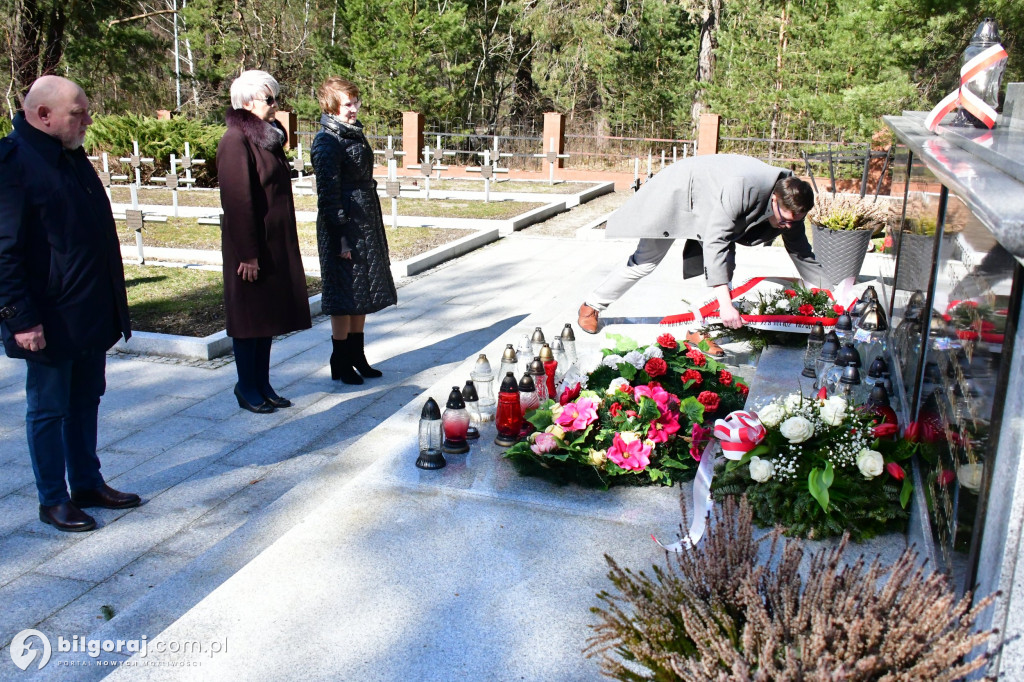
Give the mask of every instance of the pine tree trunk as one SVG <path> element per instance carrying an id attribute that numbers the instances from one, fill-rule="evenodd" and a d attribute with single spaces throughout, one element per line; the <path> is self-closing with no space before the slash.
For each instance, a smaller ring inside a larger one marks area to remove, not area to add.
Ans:
<path id="1" fill-rule="evenodd" d="M 722 4 L 721 0 L 707 0 L 703 8 L 696 78 L 699 85 L 694 100 L 691 111 L 691 116 L 694 126 L 698 126 L 700 115 L 705 110 L 704 95 L 704 85 L 712 82 L 714 74 L 715 54 L 715 48 L 717 47 L 716 32 L 721 14 Z"/>

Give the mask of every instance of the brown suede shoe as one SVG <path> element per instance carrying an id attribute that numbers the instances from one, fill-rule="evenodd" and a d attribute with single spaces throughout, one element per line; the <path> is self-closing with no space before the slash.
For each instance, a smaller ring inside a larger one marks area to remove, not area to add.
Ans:
<path id="1" fill-rule="evenodd" d="M 708 346 L 706 353 L 711 356 L 717 358 L 721 358 L 725 356 L 725 351 L 711 338 L 698 332 L 690 332 L 686 335 L 685 340 L 690 343 L 696 345 L 702 342 L 706 342 Z"/>
<path id="2" fill-rule="evenodd" d="M 71 501 L 80 508 L 97 507 L 111 509 L 121 509 L 135 507 L 141 503 L 140 497 L 136 494 L 119 492 L 105 483 L 100 488 L 93 490 L 71 491 Z"/>
<path id="3" fill-rule="evenodd" d="M 590 334 L 596 334 L 599 327 L 599 314 L 597 310 L 584 303 L 579 307 L 578 318 L 578 326 L 584 331 Z"/>
<path id="4" fill-rule="evenodd" d="M 93 530 L 96 526 L 95 520 L 70 501 L 52 506 L 39 505 L 39 518 L 42 522 L 53 526 L 60 531 L 71 532 L 81 532 Z"/>

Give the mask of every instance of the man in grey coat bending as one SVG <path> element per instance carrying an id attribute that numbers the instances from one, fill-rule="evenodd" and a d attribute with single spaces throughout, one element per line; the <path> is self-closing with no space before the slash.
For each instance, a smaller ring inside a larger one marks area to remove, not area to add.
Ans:
<path id="1" fill-rule="evenodd" d="M 790 170 L 773 167 L 753 158 L 737 155 L 704 155 L 679 161 L 657 174 L 608 219 L 606 234 L 609 238 L 640 237 L 638 246 L 628 261 L 614 270 L 586 299 L 579 311 L 578 326 L 588 333 L 596 333 L 599 326 L 599 313 L 657 267 L 676 239 L 685 239 L 683 255 L 683 274 L 686 279 L 703 273 L 709 287 L 714 289 L 720 304 L 722 324 L 731 328 L 743 326 L 739 312 L 732 304 L 730 283 L 735 266 L 735 245 L 753 246 L 770 244 L 781 234 L 785 246 L 801 277 L 813 286 L 821 285 L 821 271 L 805 235 L 803 219 L 814 205 L 814 195 L 808 183 L 795 177 Z M 692 333 L 687 337 L 692 343 L 700 340 L 699 334 Z M 712 352 L 721 350 L 712 345 Z"/>

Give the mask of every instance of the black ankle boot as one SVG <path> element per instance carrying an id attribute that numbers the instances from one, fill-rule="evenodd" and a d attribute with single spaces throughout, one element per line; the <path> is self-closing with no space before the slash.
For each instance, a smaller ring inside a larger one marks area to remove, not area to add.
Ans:
<path id="1" fill-rule="evenodd" d="M 382 376 L 382 372 L 371 367 L 366 360 L 364 352 L 364 333 L 350 333 L 347 340 L 350 345 L 351 358 L 355 369 L 365 378 L 377 378 Z"/>
<path id="2" fill-rule="evenodd" d="M 332 380 L 340 380 L 347 384 L 357 385 L 364 383 L 362 378 L 353 368 L 353 364 L 348 339 L 342 340 L 332 339 L 333 348 L 330 360 L 331 376 Z"/>

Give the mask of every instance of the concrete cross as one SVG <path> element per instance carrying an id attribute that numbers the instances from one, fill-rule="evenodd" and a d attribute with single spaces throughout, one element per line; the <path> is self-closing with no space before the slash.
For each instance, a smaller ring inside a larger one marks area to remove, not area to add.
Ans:
<path id="1" fill-rule="evenodd" d="M 307 167 L 311 166 L 311 163 L 303 158 L 303 149 L 302 144 L 300 141 L 296 146 L 296 156 L 292 163 L 293 168 L 297 171 L 300 181 L 304 176 L 304 172 Z"/>

